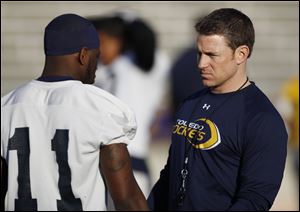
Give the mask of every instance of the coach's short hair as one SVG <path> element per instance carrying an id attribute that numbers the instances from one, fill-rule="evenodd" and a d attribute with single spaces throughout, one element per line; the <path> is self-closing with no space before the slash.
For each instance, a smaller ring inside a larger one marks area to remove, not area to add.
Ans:
<path id="1" fill-rule="evenodd" d="M 249 17 L 237 10 L 232 8 L 223 8 L 216 10 L 206 16 L 198 22 L 195 26 L 196 31 L 201 35 L 219 35 L 223 36 L 227 39 L 228 45 L 233 51 L 238 47 L 242 45 L 247 45 L 250 51 L 248 57 L 249 58 L 252 52 L 255 39 L 255 33 L 253 25 Z"/>

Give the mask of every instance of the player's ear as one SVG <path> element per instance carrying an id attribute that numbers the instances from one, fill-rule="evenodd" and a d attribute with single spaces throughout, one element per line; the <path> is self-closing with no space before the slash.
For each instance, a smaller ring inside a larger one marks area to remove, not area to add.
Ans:
<path id="1" fill-rule="evenodd" d="M 79 56 L 78 60 L 79 58 L 79 63 L 82 65 L 84 65 L 88 63 L 88 49 L 85 47 L 83 47 L 79 52 Z"/>

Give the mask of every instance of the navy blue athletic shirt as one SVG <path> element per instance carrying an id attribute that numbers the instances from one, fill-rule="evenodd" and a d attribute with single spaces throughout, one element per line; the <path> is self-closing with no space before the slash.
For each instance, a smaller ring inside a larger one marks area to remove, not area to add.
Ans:
<path id="1" fill-rule="evenodd" d="M 161 171 L 160 178 L 154 187 L 148 199 L 149 206 L 153 210 L 209 210 L 213 211 L 222 210 L 269 210 L 279 190 L 283 175 L 287 151 L 287 133 L 282 118 L 269 100 L 257 86 L 253 83 L 240 91 L 222 94 L 213 94 L 206 88 L 186 99 L 178 110 L 173 128 L 172 137 L 168 160 L 165 168 Z M 182 183 L 181 171 L 183 167 L 185 155 L 188 155 L 186 186 L 185 196 L 182 205 L 178 205 L 176 199 Z"/>

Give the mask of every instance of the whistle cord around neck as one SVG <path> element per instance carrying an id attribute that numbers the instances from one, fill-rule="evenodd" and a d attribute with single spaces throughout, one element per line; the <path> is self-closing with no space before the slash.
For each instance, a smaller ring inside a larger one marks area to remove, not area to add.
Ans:
<path id="1" fill-rule="evenodd" d="M 205 124 L 207 120 L 207 119 L 212 117 L 213 114 L 223 105 L 230 99 L 238 93 L 238 91 L 239 91 L 246 85 L 249 80 L 248 77 L 247 77 L 245 82 L 235 91 L 234 90 L 233 94 L 228 97 L 220 104 L 211 112 L 209 116 L 205 118 Z"/>

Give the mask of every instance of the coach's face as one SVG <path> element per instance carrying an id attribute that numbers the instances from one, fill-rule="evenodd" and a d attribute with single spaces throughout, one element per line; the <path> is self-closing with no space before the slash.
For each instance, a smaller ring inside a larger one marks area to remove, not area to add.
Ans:
<path id="1" fill-rule="evenodd" d="M 202 81 L 204 85 L 212 88 L 212 91 L 218 92 L 226 92 L 231 83 L 231 79 L 236 75 L 238 68 L 235 59 L 234 51 L 227 45 L 226 39 L 224 36 L 216 35 L 210 35 L 208 36 L 204 35 L 200 35 L 197 42 L 199 58 L 198 65 L 202 78 Z"/>
<path id="2" fill-rule="evenodd" d="M 95 80 L 95 74 L 97 67 L 98 60 L 99 56 L 99 49 L 93 49 L 88 51 L 89 56 L 89 60 L 86 72 L 84 83 L 89 84 L 93 84 Z"/>

